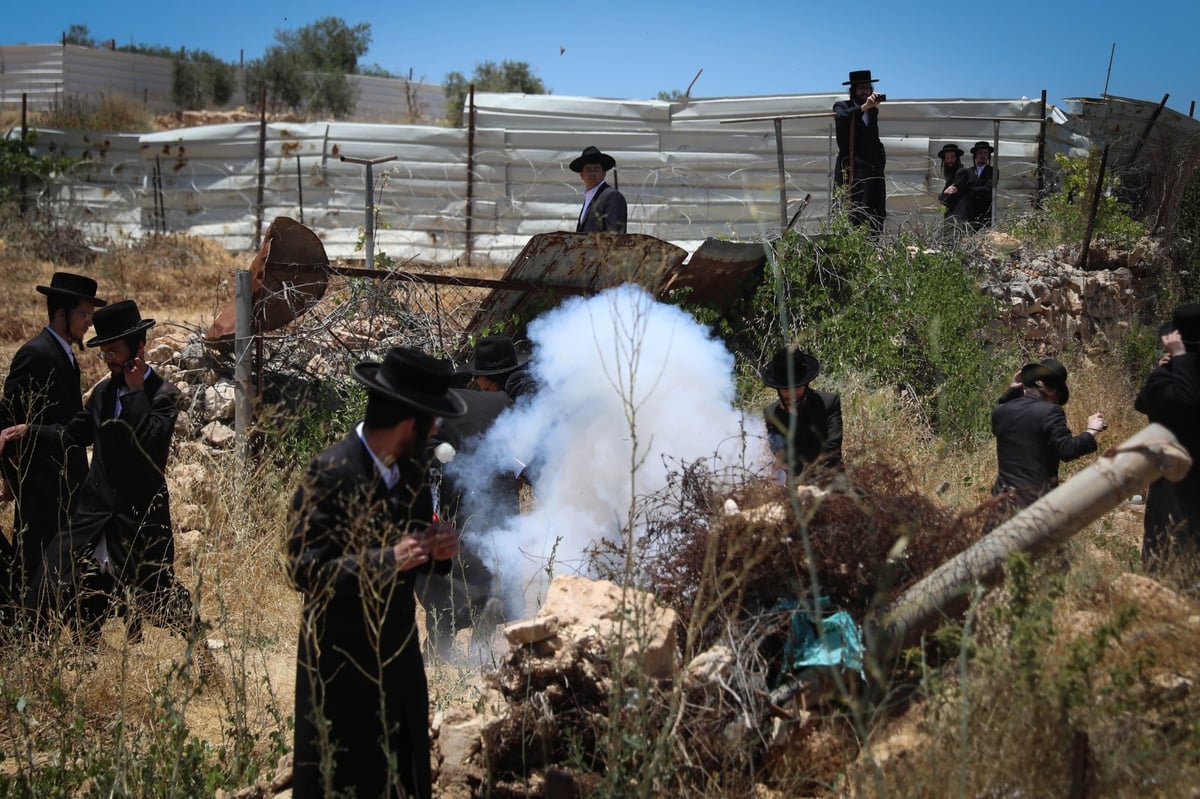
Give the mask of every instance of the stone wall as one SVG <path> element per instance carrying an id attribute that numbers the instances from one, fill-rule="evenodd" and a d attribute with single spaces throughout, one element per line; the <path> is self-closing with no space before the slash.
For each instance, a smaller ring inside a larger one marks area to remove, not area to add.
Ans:
<path id="1" fill-rule="evenodd" d="M 1077 268 L 1079 248 L 1063 246 L 1047 252 L 1025 253 L 1020 242 L 1004 234 L 991 234 L 979 253 L 990 276 L 982 288 L 1001 305 L 1000 324 L 1018 330 L 1031 353 L 1045 356 L 1069 353 L 1092 355 L 1109 352 L 1125 330 L 1135 323 L 1152 324 L 1171 309 L 1162 310 L 1178 274 L 1171 248 L 1156 240 L 1146 239 L 1127 249 L 1098 245 L 1091 248 L 1088 269 Z"/>

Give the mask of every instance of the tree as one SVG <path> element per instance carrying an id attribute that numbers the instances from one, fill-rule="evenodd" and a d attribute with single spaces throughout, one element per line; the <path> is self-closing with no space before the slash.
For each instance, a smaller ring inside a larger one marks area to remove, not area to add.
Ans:
<path id="1" fill-rule="evenodd" d="M 542 80 L 534 75 L 528 62 L 504 60 L 499 64 L 489 61 L 476 65 L 470 81 L 457 71 L 446 74 L 443 84 L 443 91 L 447 101 L 445 115 L 447 125 L 462 127 L 464 108 L 470 84 L 474 84 L 477 91 L 501 92 L 519 92 L 529 94 L 545 94 L 547 90 Z"/>
<path id="2" fill-rule="evenodd" d="M 87 47 L 95 47 L 96 43 L 95 38 L 91 37 L 88 25 L 84 24 L 71 24 L 64 36 L 64 43 Z"/>
<path id="3" fill-rule="evenodd" d="M 232 98 L 235 82 L 233 67 L 223 62 L 207 51 L 193 51 L 186 55 L 181 54 L 175 59 L 172 74 L 172 98 L 178 109 L 201 108 L 209 101 L 217 105 L 224 105 Z"/>
<path id="4" fill-rule="evenodd" d="M 328 17 L 295 31 L 276 31 L 277 45 L 269 48 L 261 59 L 252 60 L 247 66 L 243 81 L 246 97 L 254 101 L 265 89 L 268 103 L 273 110 L 289 109 L 315 114 L 329 114 L 335 117 L 347 116 L 353 112 L 357 98 L 345 75 L 357 72 L 357 59 L 367 51 L 371 39 L 369 22 L 350 27 L 340 18 Z"/>
<path id="5" fill-rule="evenodd" d="M 370 23 L 361 23 L 350 28 L 340 17 L 325 17 L 294 32 L 277 31 L 276 38 L 280 45 L 288 50 L 303 54 L 305 63 L 314 71 L 353 74 L 357 73 L 357 59 L 366 53 L 371 42 Z"/>

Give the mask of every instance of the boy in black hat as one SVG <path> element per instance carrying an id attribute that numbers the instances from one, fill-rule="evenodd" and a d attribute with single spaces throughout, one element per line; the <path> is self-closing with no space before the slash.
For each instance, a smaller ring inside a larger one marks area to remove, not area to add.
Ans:
<path id="1" fill-rule="evenodd" d="M 414 579 L 419 571 L 447 571 L 458 550 L 458 537 L 452 526 L 436 521 L 423 452 L 441 417 L 462 416 L 466 404 L 451 391 L 455 375 L 450 364 L 414 350 L 393 347 L 382 362 L 357 363 L 351 374 L 369 390 L 364 421 L 344 438 L 319 454 L 312 462 L 292 501 L 293 525 L 286 552 L 289 575 L 304 597 L 297 661 L 293 795 L 298 799 L 326 795 L 327 789 L 339 795 L 370 797 L 399 795 L 427 799 L 432 796 L 427 685 L 415 617 Z"/>
<path id="2" fill-rule="evenodd" d="M 1143 564 L 1151 570 L 1161 567 L 1164 561 L 1178 556 L 1187 557 L 1192 567 L 1200 546 L 1200 468 L 1196 465 L 1200 454 L 1200 303 L 1189 303 L 1174 309 L 1170 331 L 1160 337 L 1169 358 L 1153 370 L 1135 401 L 1135 409 L 1147 415 L 1149 422 L 1159 423 L 1171 430 L 1192 457 L 1192 465 L 1182 481 L 1174 483 L 1162 477 L 1152 484 L 1147 496 L 1142 556 Z"/>
<path id="3" fill-rule="evenodd" d="M 1069 398 L 1066 368 L 1053 358 L 1039 363 L 1028 364 L 1020 370 L 1014 383 L 993 409 L 991 426 L 996 442 L 998 474 L 992 490 L 993 496 L 1003 496 L 991 527 L 1011 513 L 1028 506 L 1057 485 L 1059 464 L 1096 451 L 1098 437 L 1107 426 L 1102 413 L 1094 413 L 1087 419 L 1087 431 L 1076 436 L 1071 435 L 1063 408 Z"/>
<path id="4" fill-rule="evenodd" d="M 990 226 L 992 221 L 992 194 L 997 176 L 994 168 L 990 163 L 993 146 L 985 141 L 979 141 L 969 150 L 973 157 L 973 163 L 963 168 L 956 180 L 956 184 L 962 197 L 958 207 L 960 217 L 966 220 L 972 229 L 977 230 Z"/>
<path id="5" fill-rule="evenodd" d="M 790 476 L 797 475 L 813 462 L 829 468 L 841 466 L 842 419 L 839 395 L 811 389 L 808 384 L 820 374 L 820 364 L 816 358 L 801 351 L 786 347 L 777 351 L 770 364 L 760 372 L 765 385 L 777 389 L 779 399 L 764 410 L 769 442 L 776 459 L 776 480 L 782 483 Z"/>
<path id="6" fill-rule="evenodd" d="M 159 376 L 145 361 L 146 334 L 156 320 L 142 318 L 135 302 L 127 299 L 98 309 L 93 318 L 96 334 L 86 345 L 96 349 L 111 373 L 96 386 L 84 408 L 66 425 L 29 425 L 25 435 L 36 440 L 63 440 L 80 447 L 93 446 L 92 460 L 68 526 L 58 532 L 47 546 L 46 558 L 27 594 L 26 604 L 42 621 L 55 609 L 68 620 L 80 620 L 84 642 L 93 648 L 98 645 L 101 626 L 114 607 L 129 617 L 127 635 L 136 641 L 143 619 L 192 640 L 200 629 L 189 592 L 175 578 L 173 533 L 165 471 L 178 413 L 179 388 Z"/>
<path id="7" fill-rule="evenodd" d="M 0 429 L 27 424 L 65 425 L 82 409 L 81 376 L 73 347 L 82 347 L 95 310 L 107 304 L 96 296 L 97 282 L 87 277 L 59 271 L 53 275 L 49 286 L 37 285 L 36 290 L 46 296 L 48 323 L 41 333 L 23 344 L 15 354 L 4 384 L 4 398 L 0 405 Z M 15 566 L 9 588 L 18 603 L 29 585 L 51 538 L 67 525 L 76 493 L 88 470 L 86 449 L 59 441 L 24 438 L 8 448 L 3 459 L 4 494 L 16 497 L 14 520 Z"/>
<path id="8" fill-rule="evenodd" d="M 883 97 L 874 91 L 873 83 L 878 81 L 871 76 L 870 70 L 858 70 L 849 72 L 849 79 L 842 84 L 849 87 L 849 99 L 835 103 L 833 109 L 838 147 L 838 154 L 835 166 L 835 185 L 847 187 L 850 220 L 855 224 L 869 224 L 874 234 L 881 232 L 886 213 L 886 188 L 884 175 L 886 154 L 880 138 L 878 120 L 878 107 Z"/>
<path id="9" fill-rule="evenodd" d="M 580 175 L 585 188 L 584 201 L 577 221 L 576 232 L 588 233 L 595 232 L 625 233 L 627 224 L 627 204 L 623 195 L 615 188 L 608 185 L 605 179 L 607 171 L 615 168 L 615 159 L 593 146 L 588 146 L 569 165 L 570 170 Z"/>

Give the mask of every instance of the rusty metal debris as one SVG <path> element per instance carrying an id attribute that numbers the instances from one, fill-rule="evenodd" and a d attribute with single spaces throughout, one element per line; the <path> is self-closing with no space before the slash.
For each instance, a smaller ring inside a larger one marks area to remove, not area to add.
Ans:
<path id="1" fill-rule="evenodd" d="M 316 304 L 324 294 L 328 284 L 329 261 L 321 241 L 311 229 L 287 217 L 277 217 L 268 229 L 263 242 L 250 268 L 252 281 L 252 295 L 259 332 L 273 330 L 288 324 Z M 205 343 L 224 349 L 233 345 L 236 320 L 236 302 L 232 298 L 205 334 Z"/>
<path id="2" fill-rule="evenodd" d="M 759 242 L 741 243 L 708 238 L 704 242 L 665 286 L 666 291 L 684 288 L 690 289 L 689 300 L 701 304 L 714 306 L 720 310 L 728 308 L 738 294 L 741 286 L 750 281 L 757 283 L 766 260 L 766 244 Z"/>

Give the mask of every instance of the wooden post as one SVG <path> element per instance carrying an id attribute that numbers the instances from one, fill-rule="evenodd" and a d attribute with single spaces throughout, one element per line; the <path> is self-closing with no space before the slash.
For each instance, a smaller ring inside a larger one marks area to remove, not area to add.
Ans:
<path id="1" fill-rule="evenodd" d="M 1192 465 L 1191 456 L 1167 428 L 1153 423 L 1120 444 L 1108 449 L 1097 461 L 919 581 L 885 610 L 871 634 L 881 662 L 887 662 L 947 617 L 965 609 L 975 584 L 991 587 L 1002 580 L 1005 563 L 1015 552 L 1026 552 L 1036 558 L 1052 551 L 1086 525 L 1097 519 L 1145 485 L 1161 476 L 1173 481 L 1182 480 Z"/>

